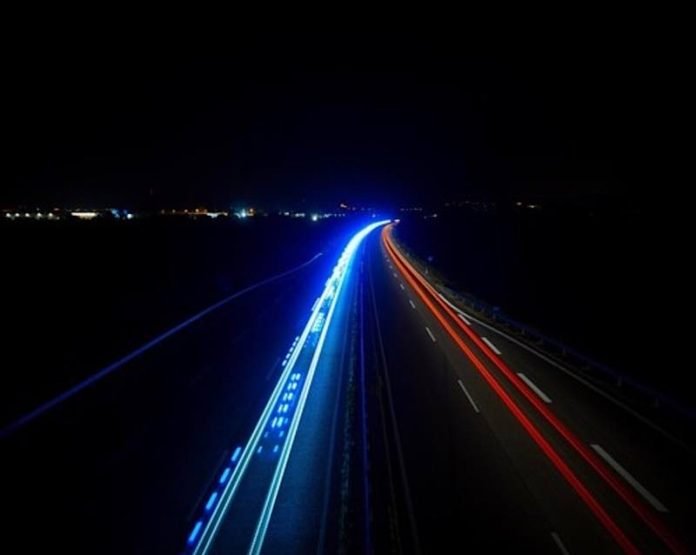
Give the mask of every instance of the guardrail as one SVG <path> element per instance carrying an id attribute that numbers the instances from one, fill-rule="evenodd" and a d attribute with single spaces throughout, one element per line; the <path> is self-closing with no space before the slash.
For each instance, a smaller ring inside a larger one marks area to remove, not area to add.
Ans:
<path id="1" fill-rule="evenodd" d="M 530 347 L 539 351 L 559 364 L 591 381 L 596 385 L 612 388 L 614 393 L 620 392 L 623 399 L 655 412 L 659 410 L 687 420 L 687 424 L 693 426 L 696 422 L 696 409 L 685 405 L 667 394 L 658 391 L 627 374 L 610 367 L 545 334 L 538 330 L 507 315 L 499 308 L 486 303 L 470 294 L 459 292 L 446 285 L 447 281 L 438 271 L 424 262 L 400 241 L 395 239 L 400 249 L 414 266 L 424 273 L 438 290 L 463 309 L 470 311 L 477 317 L 513 336 Z"/>

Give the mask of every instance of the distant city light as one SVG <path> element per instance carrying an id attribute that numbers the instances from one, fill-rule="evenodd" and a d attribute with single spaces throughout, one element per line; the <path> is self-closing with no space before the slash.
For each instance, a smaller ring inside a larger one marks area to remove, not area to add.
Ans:
<path id="1" fill-rule="evenodd" d="M 403 207 L 398 210 L 401 212 L 422 212 L 424 208 L 420 207 Z"/>
<path id="2" fill-rule="evenodd" d="M 89 211 L 77 211 L 73 212 L 70 212 L 71 216 L 81 219 L 86 220 L 90 220 L 95 218 L 99 216 L 99 212 Z"/>
<path id="3" fill-rule="evenodd" d="M 85 221 L 97 219 L 103 219 L 111 221 L 129 221 L 150 215 L 183 217 L 192 219 L 209 218 L 213 219 L 236 218 L 245 220 L 252 217 L 261 217 L 268 216 L 269 212 L 263 209 L 251 207 L 237 208 L 233 211 L 215 210 L 200 206 L 193 208 L 161 208 L 151 213 L 143 212 L 133 212 L 125 208 L 84 208 L 56 207 L 42 210 L 29 208 L 29 211 L 14 211 L 18 208 L 0 210 L 0 218 L 7 221 L 26 220 L 44 221 L 49 220 L 54 222 L 69 218 Z M 350 206 L 346 210 L 306 212 L 287 209 L 281 210 L 275 213 L 280 217 L 309 219 L 313 222 L 331 218 L 348 218 L 352 213 L 361 212 L 373 218 L 378 217 L 375 209 L 370 207 Z"/>
<path id="4" fill-rule="evenodd" d="M 255 217 L 256 213 L 254 208 L 243 208 L 234 212 L 234 216 L 240 219 L 245 219 L 251 217 Z"/>

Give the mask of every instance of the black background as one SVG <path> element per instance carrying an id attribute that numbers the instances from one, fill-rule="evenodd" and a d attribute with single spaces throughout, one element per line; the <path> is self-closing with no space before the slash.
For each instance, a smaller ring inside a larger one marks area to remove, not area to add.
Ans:
<path id="1" fill-rule="evenodd" d="M 508 12 L 484 23 L 461 16 L 430 23 L 359 26 L 319 24 L 273 26 L 267 21 L 243 22 L 230 17 L 229 28 L 141 22 L 133 31 L 134 16 L 125 23 L 109 17 L 39 25 L 31 20 L 7 35 L 4 66 L 7 154 L 2 205 L 59 203 L 145 207 L 246 202 L 269 204 L 351 202 L 391 206 L 475 196 L 490 197 L 608 195 L 633 203 L 673 203 L 680 184 L 666 176 L 684 156 L 683 130 L 688 128 L 688 62 L 681 31 L 671 20 L 634 12 L 609 18 L 608 13 L 530 14 L 523 20 Z"/>

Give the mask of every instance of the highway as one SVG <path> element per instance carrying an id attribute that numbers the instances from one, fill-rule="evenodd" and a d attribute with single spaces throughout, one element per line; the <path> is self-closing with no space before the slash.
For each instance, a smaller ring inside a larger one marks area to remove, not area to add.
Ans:
<path id="1" fill-rule="evenodd" d="M 458 543 L 493 549 L 526 546 L 525 552 L 690 552 L 694 548 L 691 520 L 695 514 L 693 498 L 684 492 L 694 490 L 694 452 L 629 412 L 625 406 L 552 364 L 514 339 L 456 307 L 422 276 L 397 247 L 390 226 L 385 229 L 379 248 L 372 248 L 372 278 L 375 290 L 375 311 L 385 353 L 381 372 L 389 373 L 408 475 L 416 524 L 426 552 Z"/>
<path id="2" fill-rule="evenodd" d="M 375 221 L 352 234 L 336 249 L 208 316 L 79 395 L 3 438 L 4 486 L 7 511 L 4 530 L 14 553 L 36 553 L 48 538 L 56 550 L 78 553 L 414 553 L 465 551 L 553 553 L 686 553 L 694 551 L 694 450 L 616 399 L 514 337 L 458 307 L 423 276 L 394 239 L 394 223 Z"/>

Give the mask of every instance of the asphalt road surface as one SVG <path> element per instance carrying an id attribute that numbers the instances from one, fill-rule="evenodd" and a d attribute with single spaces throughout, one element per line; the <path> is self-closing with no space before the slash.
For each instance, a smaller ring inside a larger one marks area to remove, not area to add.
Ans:
<path id="1" fill-rule="evenodd" d="M 454 306 L 420 275 L 393 243 L 390 227 L 385 229 L 381 243 L 371 249 L 371 277 L 375 293 L 376 327 L 380 328 L 385 354 L 382 373 L 389 374 L 416 524 L 424 551 L 444 550 L 453 545 L 509 550 L 567 552 L 686 552 L 694 546 L 690 523 L 695 513 L 693 497 L 684 492 L 694 491 L 692 450 L 598 389 L 520 343 Z"/>

